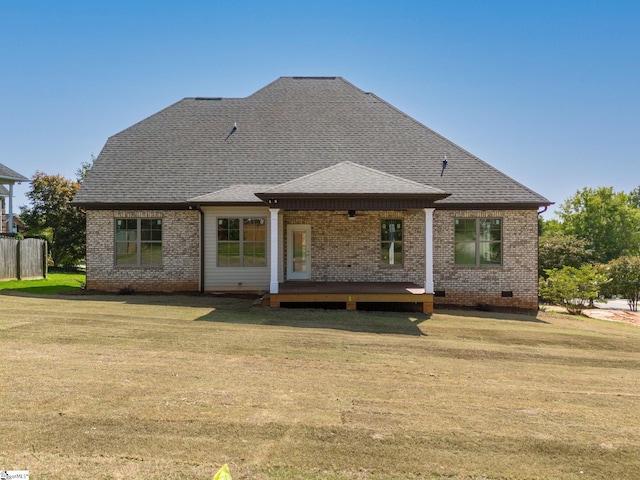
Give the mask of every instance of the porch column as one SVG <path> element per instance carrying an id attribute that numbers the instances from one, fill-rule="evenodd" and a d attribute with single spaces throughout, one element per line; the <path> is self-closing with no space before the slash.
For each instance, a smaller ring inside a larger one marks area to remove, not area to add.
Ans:
<path id="1" fill-rule="evenodd" d="M 429 294 L 434 294 L 433 264 L 433 216 L 434 208 L 425 208 L 425 286 L 425 293 Z"/>
<path id="2" fill-rule="evenodd" d="M 14 233 L 13 216 L 13 183 L 9 183 L 9 190 L 8 221 L 8 229 L 9 233 Z"/>
<path id="3" fill-rule="evenodd" d="M 270 293 L 274 294 L 278 294 L 278 268 L 279 264 L 278 253 L 279 248 L 278 235 L 278 215 L 279 209 L 275 208 L 269 208 L 271 221 L 270 232 Z"/>

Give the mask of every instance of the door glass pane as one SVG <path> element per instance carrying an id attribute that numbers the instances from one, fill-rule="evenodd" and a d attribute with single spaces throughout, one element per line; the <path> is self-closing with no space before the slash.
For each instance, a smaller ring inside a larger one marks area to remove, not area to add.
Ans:
<path id="1" fill-rule="evenodd" d="M 293 234 L 294 251 L 293 262 L 293 272 L 303 273 L 307 271 L 307 237 L 306 232 L 302 231 L 294 231 Z"/>

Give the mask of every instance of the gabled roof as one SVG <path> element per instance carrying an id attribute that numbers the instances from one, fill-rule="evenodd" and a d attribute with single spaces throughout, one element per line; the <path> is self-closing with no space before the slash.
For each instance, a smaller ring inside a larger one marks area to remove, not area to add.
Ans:
<path id="1" fill-rule="evenodd" d="M 346 161 L 337 164 L 290 181 L 256 194 L 256 196 L 272 207 L 299 210 L 339 210 L 343 209 L 354 210 L 389 210 L 433 207 L 436 201 L 445 198 L 450 194 L 438 189 L 393 175 Z"/>
<path id="2" fill-rule="evenodd" d="M 11 169 L 0 163 L 0 183 L 28 182 L 29 179 Z"/>
<path id="3" fill-rule="evenodd" d="M 343 162 L 350 162 L 451 194 L 437 203 L 438 207 L 476 207 L 535 208 L 550 202 L 400 111 L 375 95 L 364 92 L 340 77 L 282 77 L 246 98 L 234 99 L 206 98 L 186 98 L 111 137 L 94 163 L 91 174 L 83 183 L 74 202 L 86 206 L 184 204 L 191 199 L 235 185 L 279 185 Z M 441 169 L 445 154 L 448 160 L 447 169 Z"/>
<path id="4" fill-rule="evenodd" d="M 448 196 L 445 191 L 370 168 L 347 161 L 345 161 L 279 185 L 264 191 L 260 196 L 265 197 L 277 195 L 421 195 L 435 196 L 441 198 Z"/>

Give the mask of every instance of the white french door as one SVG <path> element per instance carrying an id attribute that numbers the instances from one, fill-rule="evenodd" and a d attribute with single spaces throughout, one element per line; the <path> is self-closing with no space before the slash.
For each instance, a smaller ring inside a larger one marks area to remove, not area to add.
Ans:
<path id="1" fill-rule="evenodd" d="M 287 279 L 308 280 L 311 278 L 311 225 L 287 225 Z"/>

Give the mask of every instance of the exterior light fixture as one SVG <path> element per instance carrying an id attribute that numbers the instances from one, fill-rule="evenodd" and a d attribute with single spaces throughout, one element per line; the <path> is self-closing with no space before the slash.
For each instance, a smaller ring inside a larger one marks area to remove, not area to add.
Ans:
<path id="1" fill-rule="evenodd" d="M 354 220 L 356 216 L 356 211 L 354 210 L 348 210 L 348 216 L 349 220 Z"/>

